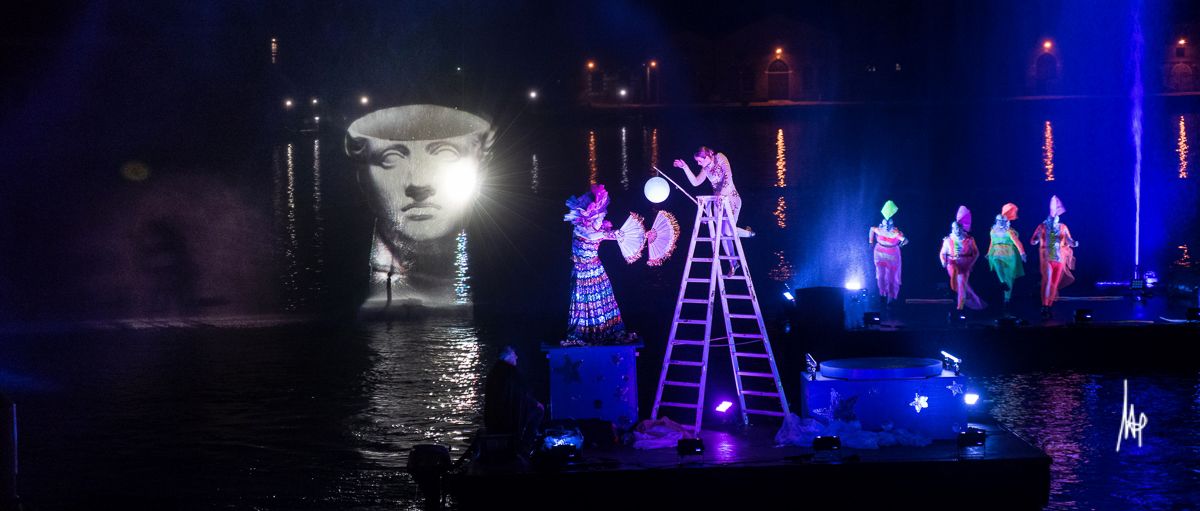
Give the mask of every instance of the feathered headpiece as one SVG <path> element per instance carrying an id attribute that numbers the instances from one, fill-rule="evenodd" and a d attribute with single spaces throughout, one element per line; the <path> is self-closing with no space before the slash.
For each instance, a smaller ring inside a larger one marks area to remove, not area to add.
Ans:
<path id="1" fill-rule="evenodd" d="M 589 224 L 598 216 L 605 213 L 609 204 L 609 196 L 603 185 L 592 185 L 590 193 L 585 193 L 581 195 L 570 197 L 565 203 L 569 211 L 564 215 L 564 221 L 580 224 Z"/>

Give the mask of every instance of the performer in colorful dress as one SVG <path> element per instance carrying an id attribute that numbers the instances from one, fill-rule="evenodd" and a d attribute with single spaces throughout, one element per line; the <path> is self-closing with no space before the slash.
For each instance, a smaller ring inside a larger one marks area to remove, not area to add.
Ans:
<path id="1" fill-rule="evenodd" d="M 1026 253 L 1016 230 L 1011 227 L 1011 221 L 1016 220 L 1018 208 L 1015 204 L 1010 203 L 1003 205 L 1001 214 L 996 216 L 995 223 L 990 232 L 990 243 L 987 257 L 990 269 L 995 272 L 1004 289 L 1004 303 L 1008 304 L 1011 298 L 1014 281 L 1025 274 L 1023 264 L 1026 260 Z"/>
<path id="2" fill-rule="evenodd" d="M 1046 220 L 1036 228 L 1030 243 L 1039 247 L 1039 254 L 1041 274 L 1042 316 L 1048 318 L 1051 314 L 1051 307 L 1058 297 L 1059 290 L 1067 286 L 1074 281 L 1073 271 L 1075 267 L 1075 258 L 1072 249 L 1078 246 L 1078 242 L 1073 239 L 1067 226 L 1060 222 L 1060 216 L 1065 213 L 1065 208 L 1058 196 L 1052 196 L 1050 203 L 1050 213 Z"/>
<path id="3" fill-rule="evenodd" d="M 944 238 L 939 258 L 943 267 L 947 270 L 950 280 L 950 288 L 957 294 L 956 308 L 961 311 L 965 306 L 977 310 L 983 309 L 986 305 L 973 291 L 969 284 L 969 277 L 974 264 L 979 256 L 979 252 L 974 240 L 970 234 L 971 216 L 970 211 L 964 206 L 960 206 L 957 212 L 956 221 L 952 222 L 950 235 Z"/>
<path id="4" fill-rule="evenodd" d="M 895 227 L 892 218 L 899 208 L 889 199 L 884 205 L 881 211 L 883 219 L 879 225 L 869 229 L 869 243 L 874 245 L 873 255 L 876 272 L 877 285 L 881 298 L 889 304 L 897 298 L 901 282 L 901 254 L 900 247 L 908 243 L 902 232 Z"/>
<path id="5" fill-rule="evenodd" d="M 736 226 L 742 204 L 742 200 L 733 182 L 730 164 L 726 156 L 722 153 L 715 153 L 712 149 L 702 146 L 693 156 L 700 169 L 699 174 L 694 174 L 686 162 L 681 159 L 674 160 L 674 166 L 683 170 L 693 186 L 700 186 L 706 179 L 710 182 L 716 196 L 723 198 L 727 198 L 731 209 L 729 222 L 728 226 L 722 226 L 724 236 L 731 237 L 737 234 Z M 734 254 L 733 243 L 732 239 L 725 239 L 724 244 L 726 254 Z M 738 263 L 734 261 L 731 266 L 730 276 L 736 271 Z"/>
<path id="6" fill-rule="evenodd" d="M 572 274 L 573 286 L 569 311 L 569 324 L 566 339 L 560 343 L 565 346 L 596 344 L 616 344 L 632 342 L 637 336 L 626 332 L 610 281 L 598 256 L 599 243 L 606 240 L 615 240 L 621 243 L 627 239 L 632 240 L 641 235 L 638 245 L 644 245 L 644 233 L 625 233 L 627 229 L 633 231 L 641 228 L 640 218 L 633 214 L 621 230 L 614 230 L 610 222 L 605 221 L 609 197 L 603 185 L 592 185 L 591 193 L 569 198 L 566 203 L 569 210 L 563 220 L 573 224 L 572 258 L 574 263 Z M 641 256 L 639 247 L 636 254 L 626 253 L 626 260 L 631 263 Z"/>

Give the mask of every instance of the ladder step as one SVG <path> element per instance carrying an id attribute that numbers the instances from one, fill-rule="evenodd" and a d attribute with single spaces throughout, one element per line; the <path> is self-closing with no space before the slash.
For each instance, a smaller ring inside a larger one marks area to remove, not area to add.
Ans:
<path id="1" fill-rule="evenodd" d="M 714 239 L 710 237 L 695 237 L 694 240 L 697 241 L 711 241 Z"/>
<path id="2" fill-rule="evenodd" d="M 701 325 L 709 323 L 709 322 L 705 320 L 683 319 L 677 319 L 676 322 L 682 324 L 694 324 Z"/>
<path id="3" fill-rule="evenodd" d="M 674 360 L 670 362 L 671 365 L 692 366 L 699 367 L 705 365 L 701 362 L 685 361 L 674 361 Z"/>
<path id="4" fill-rule="evenodd" d="M 698 257 L 693 257 L 690 261 L 697 262 L 710 263 L 714 260 L 712 258 Z"/>
<path id="5" fill-rule="evenodd" d="M 728 315 L 730 318 L 741 319 L 758 319 L 758 315 L 748 314 L 730 314 Z"/>
<path id="6" fill-rule="evenodd" d="M 706 299 L 693 299 L 685 298 L 681 300 L 681 303 L 690 304 L 706 304 L 711 303 Z"/>
<path id="7" fill-rule="evenodd" d="M 743 334 L 735 333 L 730 335 L 732 337 L 745 338 L 750 338 L 761 339 L 765 337 L 760 334 Z"/>
<path id="8" fill-rule="evenodd" d="M 704 341 L 684 340 L 680 340 L 676 339 L 672 344 L 677 345 L 687 345 L 702 346 L 707 343 Z"/>
<path id="9" fill-rule="evenodd" d="M 737 256 L 720 256 L 719 259 L 724 260 L 740 260 L 741 258 Z"/>
<path id="10" fill-rule="evenodd" d="M 767 392 L 759 391 L 743 390 L 743 395 L 766 397 L 777 397 L 780 395 L 776 392 Z"/>
<path id="11" fill-rule="evenodd" d="M 771 373 L 758 372 L 740 371 L 737 376 L 755 377 L 770 378 L 774 379 L 775 375 Z"/>
<path id="12" fill-rule="evenodd" d="M 743 411 L 748 414 L 754 414 L 772 416 L 778 417 L 782 417 L 785 415 L 781 412 L 762 410 L 757 410 L 747 409 Z"/>
<path id="13" fill-rule="evenodd" d="M 669 385 L 686 387 L 699 388 L 700 385 L 697 383 L 684 382 L 674 381 L 664 381 L 664 385 Z"/>
<path id="14" fill-rule="evenodd" d="M 727 298 L 725 299 L 735 299 L 748 300 L 752 300 L 752 296 L 750 295 L 738 295 L 728 294 L 724 296 Z"/>
<path id="15" fill-rule="evenodd" d="M 698 408 L 698 405 L 685 403 L 667 402 L 660 402 L 660 406 L 666 406 L 682 408 L 689 408 L 694 409 Z"/>
<path id="16" fill-rule="evenodd" d="M 688 283 L 709 283 L 711 279 L 703 278 L 687 278 L 683 280 Z"/>
<path id="17" fill-rule="evenodd" d="M 738 276 L 722 276 L 721 278 L 725 280 L 746 280 L 746 278 L 743 274 Z"/>
<path id="18" fill-rule="evenodd" d="M 753 358 L 759 358 L 763 359 L 770 358 L 770 356 L 764 353 L 736 353 L 736 356 L 742 357 Z"/>

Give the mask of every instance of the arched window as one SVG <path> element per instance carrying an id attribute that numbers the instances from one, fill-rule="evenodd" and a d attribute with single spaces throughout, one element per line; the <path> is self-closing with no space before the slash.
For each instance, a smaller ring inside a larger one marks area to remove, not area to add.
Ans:
<path id="1" fill-rule="evenodd" d="M 790 99 L 789 88 L 789 82 L 790 68 L 782 59 L 776 59 L 769 64 L 767 68 L 768 90 L 768 100 L 786 99 Z"/>

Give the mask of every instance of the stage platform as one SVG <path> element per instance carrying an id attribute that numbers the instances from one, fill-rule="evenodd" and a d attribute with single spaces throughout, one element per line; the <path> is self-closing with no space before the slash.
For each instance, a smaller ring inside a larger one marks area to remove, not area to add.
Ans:
<path id="1" fill-rule="evenodd" d="M 897 508 L 917 506 L 932 501 L 1012 509 L 1040 509 L 1048 502 L 1050 458 L 1027 442 L 996 426 L 971 424 L 988 432 L 985 446 L 958 448 L 956 441 L 937 441 L 925 447 L 888 447 L 866 450 L 813 451 L 810 447 L 774 446 L 775 428 L 766 425 L 730 431 L 705 431 L 701 433 L 706 449 L 703 455 L 680 457 L 673 448 L 640 451 L 627 446 L 584 450 L 578 460 L 556 469 L 520 472 L 510 467 L 477 467 L 452 476 L 450 485 L 454 506 L 460 509 L 626 509 L 676 508 L 687 505 L 709 510 L 725 505 L 733 509 L 827 505 L 856 509 L 864 505 L 884 505 Z"/>

